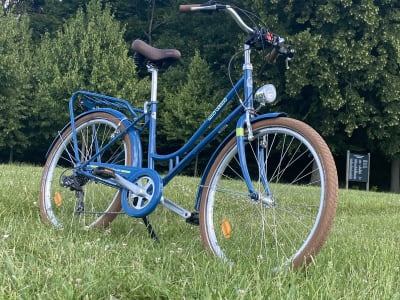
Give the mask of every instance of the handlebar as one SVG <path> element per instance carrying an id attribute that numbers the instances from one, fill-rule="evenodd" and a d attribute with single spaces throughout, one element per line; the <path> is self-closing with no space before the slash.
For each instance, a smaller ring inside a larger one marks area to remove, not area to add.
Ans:
<path id="1" fill-rule="evenodd" d="M 184 13 L 195 12 L 209 12 L 221 10 L 226 10 L 243 31 L 249 34 L 249 37 L 246 43 L 251 46 L 259 50 L 264 49 L 266 44 L 267 45 L 274 47 L 267 56 L 267 63 L 274 63 L 278 55 L 282 55 L 288 59 L 292 58 L 294 54 L 294 50 L 292 48 L 284 46 L 284 39 L 270 32 L 269 30 L 263 29 L 252 28 L 246 24 L 231 5 L 221 4 L 214 1 L 210 1 L 203 4 L 185 4 L 179 6 L 179 11 Z"/>
<path id="2" fill-rule="evenodd" d="M 182 12 L 199 12 L 201 11 L 206 12 L 222 10 L 226 10 L 231 16 L 239 26 L 239 27 L 247 33 L 251 34 L 255 34 L 255 30 L 248 26 L 231 6 L 229 5 L 221 4 L 217 3 L 209 4 L 213 2 L 211 0 L 209 3 L 201 4 L 192 4 L 180 5 L 179 7 L 179 11 Z"/>

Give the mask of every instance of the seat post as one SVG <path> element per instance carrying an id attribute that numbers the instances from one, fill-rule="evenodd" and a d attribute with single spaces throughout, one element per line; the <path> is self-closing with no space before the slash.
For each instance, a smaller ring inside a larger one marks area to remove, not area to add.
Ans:
<path id="1" fill-rule="evenodd" d="M 149 133 L 148 156 L 148 168 L 154 169 L 154 161 L 152 155 L 156 153 L 156 130 L 157 108 L 157 97 L 158 75 L 158 68 L 152 64 L 148 64 L 147 67 L 148 70 L 151 74 L 151 91 L 149 123 Z"/>
<path id="2" fill-rule="evenodd" d="M 158 69 L 152 64 L 148 64 L 147 67 L 149 73 L 150 71 L 151 75 L 151 101 L 152 103 L 157 102 L 157 96 L 158 78 Z"/>

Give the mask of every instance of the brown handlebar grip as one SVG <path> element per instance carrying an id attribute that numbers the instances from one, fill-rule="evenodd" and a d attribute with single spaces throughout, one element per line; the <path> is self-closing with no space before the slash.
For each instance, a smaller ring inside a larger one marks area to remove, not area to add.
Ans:
<path id="1" fill-rule="evenodd" d="M 179 11 L 182 12 L 192 12 L 192 8 L 196 7 L 200 7 L 200 4 L 188 4 L 184 5 L 180 5 L 179 7 Z"/>
<path id="2" fill-rule="evenodd" d="M 271 52 L 268 54 L 266 58 L 268 63 L 273 64 L 276 62 L 276 59 L 279 54 L 278 50 L 275 48 L 273 48 Z"/>

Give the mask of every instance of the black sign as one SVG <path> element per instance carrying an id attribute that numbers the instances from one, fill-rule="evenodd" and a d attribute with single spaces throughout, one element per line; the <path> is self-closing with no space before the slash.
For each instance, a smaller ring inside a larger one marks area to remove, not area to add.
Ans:
<path id="1" fill-rule="evenodd" d="M 366 153 L 366 155 L 350 153 L 349 158 L 349 181 L 366 182 L 368 182 L 369 172 L 369 157 Z"/>

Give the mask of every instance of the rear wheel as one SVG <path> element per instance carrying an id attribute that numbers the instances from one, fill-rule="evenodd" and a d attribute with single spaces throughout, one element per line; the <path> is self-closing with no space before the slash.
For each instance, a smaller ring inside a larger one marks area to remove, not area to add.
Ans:
<path id="1" fill-rule="evenodd" d="M 74 171 L 77 164 L 73 146 L 73 136 L 72 127 L 68 126 L 60 135 L 49 153 L 42 175 L 40 193 L 40 211 L 42 220 L 58 227 L 74 226 L 79 227 L 108 226 L 121 210 L 121 195 L 120 191 L 112 187 L 97 183 L 81 175 L 76 176 Z M 76 133 L 80 159 L 83 163 L 94 155 L 99 147 L 105 146 L 113 137 L 117 130 L 125 129 L 121 120 L 106 112 L 92 112 L 76 120 Z M 125 136 L 109 147 L 100 157 L 101 162 L 123 165 L 132 165 L 131 142 L 128 135 Z"/>
<path id="2" fill-rule="evenodd" d="M 338 192 L 338 184 L 336 167 L 329 148 L 319 134 L 309 126 L 299 121 L 288 118 L 276 118 L 258 121 L 253 126 L 254 140 L 245 142 L 246 160 L 252 183 L 259 197 L 251 196 L 241 171 L 235 137 L 228 142 L 216 158 L 206 179 L 201 197 L 200 214 L 200 223 L 203 242 L 214 254 L 230 261 L 249 260 L 268 263 L 273 269 L 285 266 L 297 268 L 311 261 L 318 252 L 328 236 L 336 211 Z M 262 177 L 267 177 L 269 188 L 262 181 Z M 268 188 L 272 194 L 267 194 Z"/>

